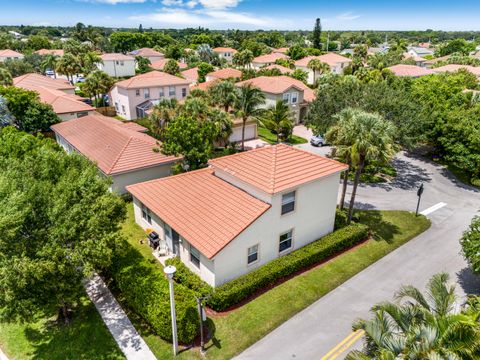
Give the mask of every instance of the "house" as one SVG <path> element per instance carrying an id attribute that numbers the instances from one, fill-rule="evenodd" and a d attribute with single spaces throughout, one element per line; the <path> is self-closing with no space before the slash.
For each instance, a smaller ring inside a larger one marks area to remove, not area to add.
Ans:
<path id="1" fill-rule="evenodd" d="M 404 53 L 403 55 L 403 59 L 406 60 L 413 60 L 417 66 L 425 67 L 425 62 L 427 61 L 426 59 L 419 56 L 414 56 L 409 53 Z"/>
<path id="2" fill-rule="evenodd" d="M 42 56 L 51 55 L 57 56 L 60 57 L 64 56 L 64 50 L 62 49 L 42 49 L 35 51 L 35 53 Z"/>
<path id="3" fill-rule="evenodd" d="M 330 67 L 330 71 L 335 74 L 343 74 L 344 69 L 353 61 L 346 57 L 339 55 L 335 53 L 328 53 L 323 55 L 317 56 L 308 56 L 295 62 L 295 68 L 307 72 L 308 76 L 307 80 L 308 84 L 314 84 L 317 78 L 321 75 L 319 72 L 309 69 L 308 65 L 311 60 L 318 60 L 326 64 Z"/>
<path id="4" fill-rule="evenodd" d="M 159 234 L 161 246 L 165 246 L 170 254 L 178 256 L 185 265 L 212 286 L 219 286 L 306 245 L 333 231 L 340 175 L 348 167 L 334 160 L 282 144 L 278 144 L 219 158 L 209 161 L 210 167 L 174 176 L 133 185 L 126 187 L 133 197 L 135 220 L 143 229 L 152 229 Z"/>
<path id="5" fill-rule="evenodd" d="M 108 53 L 100 55 L 102 62 L 96 64 L 97 68 L 112 77 L 129 77 L 135 75 L 136 64 L 135 57 L 119 53 Z"/>
<path id="6" fill-rule="evenodd" d="M 293 73 L 293 70 L 284 66 L 276 64 L 274 64 L 267 66 L 262 69 L 267 70 L 272 70 L 274 69 L 279 70 L 282 75 L 287 75 Z"/>
<path id="7" fill-rule="evenodd" d="M 186 98 L 189 92 L 190 81 L 170 74 L 158 71 L 152 71 L 147 73 L 135 76 L 128 79 L 115 83 L 110 92 L 111 103 L 115 106 L 116 111 L 118 115 L 128 120 L 146 117 L 145 111 L 151 108 L 162 99 L 167 98 L 175 98 L 179 100 Z"/>
<path id="8" fill-rule="evenodd" d="M 228 142 L 231 143 L 237 143 L 241 142 L 242 138 L 243 120 L 237 117 L 233 119 L 233 123 L 232 132 L 229 137 Z M 257 120 L 252 118 L 247 121 L 245 125 L 244 140 L 245 141 L 253 140 L 258 138 L 258 127 Z"/>
<path id="9" fill-rule="evenodd" d="M 277 53 L 281 53 L 287 55 L 287 54 L 289 50 L 289 48 L 287 47 L 280 47 L 282 48 L 273 49 L 273 51 L 271 52 Z"/>
<path id="10" fill-rule="evenodd" d="M 68 81 L 64 79 L 59 78 L 55 79 L 36 73 L 29 73 L 13 78 L 14 86 L 20 87 L 29 90 L 36 87 L 44 87 L 56 90 L 60 90 L 66 94 L 75 94 L 75 87 Z"/>
<path id="11" fill-rule="evenodd" d="M 435 73 L 456 72 L 460 70 L 466 70 L 480 78 L 480 67 L 476 67 L 468 65 L 449 64 L 443 66 L 431 69 L 431 70 Z"/>
<path id="12" fill-rule="evenodd" d="M 149 59 L 151 63 L 165 58 L 164 54 L 161 53 L 151 48 L 140 48 L 142 49 L 134 50 L 128 54 L 134 57 L 139 56 Z"/>
<path id="13" fill-rule="evenodd" d="M 198 71 L 198 67 L 195 67 L 193 68 L 181 71 L 181 74 L 186 80 L 190 81 L 190 85 L 196 85 L 198 82 L 198 76 L 199 78 Z"/>
<path id="14" fill-rule="evenodd" d="M 237 86 L 241 86 L 245 84 L 250 84 L 260 89 L 265 94 L 265 104 L 261 107 L 268 108 L 275 106 L 277 101 L 282 101 L 290 107 L 295 123 L 296 124 L 300 123 L 304 118 L 307 112 L 308 104 L 315 99 L 315 94 L 313 90 L 308 87 L 302 82 L 287 76 L 262 76 L 243 81 L 236 84 Z"/>
<path id="15" fill-rule="evenodd" d="M 135 123 L 125 123 L 96 113 L 82 118 L 56 124 L 51 127 L 55 134 L 56 140 L 68 153 L 78 152 L 97 164 L 100 172 L 103 176 L 111 177 L 112 181 L 111 190 L 121 194 L 126 193 L 125 186 L 171 175 L 171 166 L 181 159 L 173 156 L 167 156 L 158 151 L 158 141 L 145 133 L 147 129 Z"/>
<path id="16" fill-rule="evenodd" d="M 210 81 L 221 79 L 241 79 L 242 75 L 242 71 L 232 68 L 224 68 L 208 73 L 205 78 L 207 82 Z"/>
<path id="17" fill-rule="evenodd" d="M 234 54 L 237 53 L 237 50 L 229 47 L 217 47 L 212 49 L 213 52 L 218 55 L 220 59 L 224 59 L 228 62 L 226 63 L 232 63 Z"/>
<path id="18" fill-rule="evenodd" d="M 164 67 L 168 62 L 169 61 L 173 59 L 161 59 L 156 61 L 155 61 L 150 64 L 150 68 L 155 69 L 153 70 L 163 71 Z M 177 61 L 177 63 L 180 69 L 187 69 L 188 67 L 189 66 L 185 63 L 184 63 Z"/>
<path id="19" fill-rule="evenodd" d="M 425 61 L 424 64 L 425 67 L 430 68 L 440 62 L 444 62 L 448 61 L 451 57 L 451 55 L 448 55 L 436 58 L 435 58 L 428 60 Z"/>
<path id="20" fill-rule="evenodd" d="M 0 62 L 4 62 L 6 60 L 20 60 L 24 58 L 24 55 L 20 53 L 13 50 L 7 49 L 3 49 L 5 50 L 0 50 Z"/>
<path id="21" fill-rule="evenodd" d="M 263 55 L 261 55 L 253 59 L 251 64 L 252 68 L 256 69 L 257 70 L 267 66 L 275 64 L 277 60 L 282 59 L 289 59 L 289 57 L 283 53 L 273 52 L 274 53 Z"/>
<path id="22" fill-rule="evenodd" d="M 407 46 L 407 51 L 410 55 L 415 57 L 416 56 L 422 57 L 429 56 L 433 56 L 435 52 L 432 49 L 424 47 L 416 46 L 409 46 L 408 48 Z"/>
<path id="23" fill-rule="evenodd" d="M 401 77 L 412 77 L 414 78 L 434 74 L 431 70 L 415 65 L 398 64 L 386 68 L 393 72 L 394 75 Z"/>

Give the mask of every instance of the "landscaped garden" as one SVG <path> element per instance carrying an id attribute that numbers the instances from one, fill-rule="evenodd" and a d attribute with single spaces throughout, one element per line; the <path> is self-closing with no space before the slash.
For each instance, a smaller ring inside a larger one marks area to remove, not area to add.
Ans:
<path id="1" fill-rule="evenodd" d="M 259 126 L 258 129 L 258 134 L 259 138 L 271 144 L 276 144 L 277 142 L 277 135 L 273 133 L 269 130 L 263 127 Z M 292 134 L 287 140 L 286 142 L 293 145 L 306 143 L 309 141 L 308 140 L 302 137 L 295 135 Z"/>

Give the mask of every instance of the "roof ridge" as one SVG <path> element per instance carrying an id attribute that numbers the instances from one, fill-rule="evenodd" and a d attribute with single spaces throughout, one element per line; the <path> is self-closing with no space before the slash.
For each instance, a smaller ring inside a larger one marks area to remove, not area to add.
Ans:
<path id="1" fill-rule="evenodd" d="M 272 192 L 275 192 L 276 181 L 275 172 L 276 174 L 277 160 L 277 150 L 280 144 L 278 144 L 273 147 L 272 170 L 270 182 L 272 187 Z"/>
<path id="2" fill-rule="evenodd" d="M 133 137 L 134 136 L 130 136 L 127 141 L 126 143 L 112 164 L 109 169 L 109 173 L 112 171 L 118 162 L 120 158 L 123 154 L 130 143 L 132 141 Z"/>

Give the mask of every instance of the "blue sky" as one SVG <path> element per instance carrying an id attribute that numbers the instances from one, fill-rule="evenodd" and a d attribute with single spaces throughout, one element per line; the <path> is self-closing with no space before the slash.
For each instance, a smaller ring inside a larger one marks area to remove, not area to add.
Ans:
<path id="1" fill-rule="evenodd" d="M 480 30 L 480 0 L 474 0 L 415 0 L 393 1 L 365 0 L 361 1 L 291 0 L 0 0 L 0 25 L 72 25 L 79 21 L 90 25 L 120 27 L 136 27 L 141 23 L 144 27 L 165 28 L 178 28 L 202 26 L 214 29 L 238 28 L 243 29 L 279 29 L 283 30 L 302 29 L 311 29 L 315 18 L 321 17 L 324 30 L 411 30 L 439 29 L 444 30 Z"/>

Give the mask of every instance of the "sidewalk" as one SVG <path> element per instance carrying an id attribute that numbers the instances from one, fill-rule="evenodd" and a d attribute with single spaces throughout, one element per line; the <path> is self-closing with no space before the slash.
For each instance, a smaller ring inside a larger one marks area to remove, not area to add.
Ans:
<path id="1" fill-rule="evenodd" d="M 7 356 L 5 355 L 1 349 L 0 350 L 0 360 L 9 360 Z"/>
<path id="2" fill-rule="evenodd" d="M 111 293 L 101 278 L 96 273 L 92 278 L 85 281 L 84 286 L 89 297 L 94 304 L 119 347 L 128 360 L 156 360 L 156 358 L 134 327 L 121 307 Z M 0 355 L 0 360 L 3 360 Z"/>

